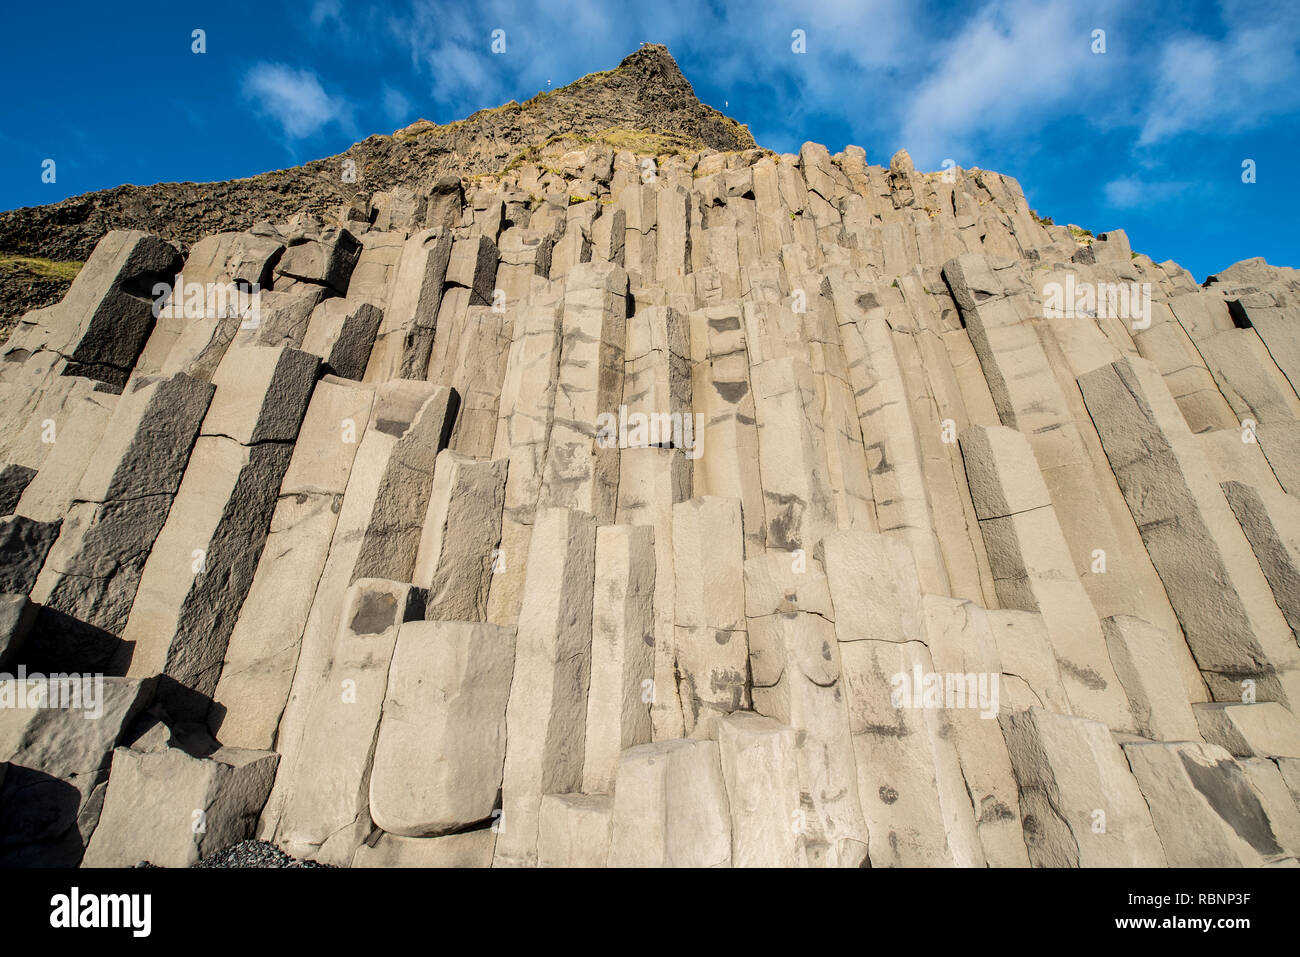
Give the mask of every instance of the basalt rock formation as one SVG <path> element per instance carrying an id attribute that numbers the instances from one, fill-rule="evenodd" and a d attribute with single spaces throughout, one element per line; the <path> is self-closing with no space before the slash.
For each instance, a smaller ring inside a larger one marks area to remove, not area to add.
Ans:
<path id="1" fill-rule="evenodd" d="M 608 73 L 529 102 L 356 145 L 357 189 L 338 181 L 339 158 L 235 183 L 112 191 L 0 217 L 5 248 L 88 261 L 61 302 L 26 313 L 0 352 L 0 669 L 0 780 L 0 863 L 187 866 L 257 838 L 295 858 L 344 866 L 1169 866 L 1294 864 L 1300 844 L 1300 294 L 1297 272 L 1247 260 L 1198 285 L 1184 269 L 1133 252 L 1121 230 L 1096 236 L 1037 218 L 1015 180 L 984 170 L 917 171 L 905 152 L 874 166 L 860 147 L 773 155 L 696 99 L 663 48 L 647 47 Z"/>

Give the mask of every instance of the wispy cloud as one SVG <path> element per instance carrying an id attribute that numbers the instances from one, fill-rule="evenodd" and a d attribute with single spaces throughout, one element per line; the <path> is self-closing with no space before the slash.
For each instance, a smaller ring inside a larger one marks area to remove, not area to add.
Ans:
<path id="1" fill-rule="evenodd" d="M 1300 105 L 1300 12 L 1294 8 L 1270 11 L 1268 24 L 1260 24 L 1255 15 L 1244 21 L 1230 10 L 1225 10 L 1226 33 L 1220 40 L 1186 33 L 1170 39 L 1161 51 L 1158 74 L 1138 142 L 1147 146 L 1182 134 L 1247 130 Z"/>
<path id="2" fill-rule="evenodd" d="M 1191 182 L 1170 180 L 1146 179 L 1131 176 L 1118 178 L 1107 183 L 1103 189 L 1107 204 L 1118 209 L 1128 209 L 1149 208 L 1157 206 L 1179 196 L 1192 187 Z"/>
<path id="3" fill-rule="evenodd" d="M 389 120 L 393 122 L 401 122 L 414 119 L 411 115 L 412 108 L 409 100 L 402 92 L 391 87 L 385 87 L 383 91 L 383 109 Z"/>
<path id="4" fill-rule="evenodd" d="M 309 17 L 312 26 L 319 27 L 329 23 L 343 24 L 341 0 L 316 0 L 312 7 Z"/>
<path id="5" fill-rule="evenodd" d="M 351 108 L 345 99 L 328 95 L 316 74 L 309 70 L 296 70 L 283 64 L 262 62 L 251 68 L 245 76 L 243 88 L 246 97 L 254 102 L 259 112 L 278 123 L 287 138 L 295 140 L 311 137 L 333 122 L 345 127 L 351 124 Z"/>
<path id="6" fill-rule="evenodd" d="M 946 157 L 955 157 L 959 163 L 987 139 L 1029 137 L 1042 122 L 1078 105 L 1081 91 L 1100 82 L 1097 55 L 1090 50 L 1095 19 L 1064 0 L 1041 2 L 989 2 L 940 49 L 938 59 L 906 102 L 900 120 L 900 138 L 919 164 L 933 167 Z"/>

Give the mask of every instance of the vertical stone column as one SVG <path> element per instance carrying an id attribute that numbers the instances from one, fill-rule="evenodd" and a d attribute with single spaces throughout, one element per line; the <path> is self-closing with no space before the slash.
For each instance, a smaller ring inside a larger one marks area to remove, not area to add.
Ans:
<path id="1" fill-rule="evenodd" d="M 275 748 L 282 756 L 275 785 L 262 814 L 259 835 L 271 840 L 294 787 L 293 783 L 313 701 L 329 677 L 347 589 L 367 572 L 409 577 L 413 570 L 432 484 L 432 462 L 446 433 L 449 390 L 416 380 L 396 380 L 377 387 L 369 425 L 362 434 L 343 498 L 325 566 L 321 572 L 303 632 L 290 694 L 276 731 Z"/>
<path id="2" fill-rule="evenodd" d="M 574 508 L 592 513 L 600 524 L 612 522 L 616 511 L 619 450 L 615 443 L 602 448 L 597 435 L 597 417 L 602 413 L 617 414 L 623 397 L 628 277 L 621 267 L 606 263 L 589 263 L 576 266 L 566 281 L 561 323 L 562 341 L 553 422 L 548 443 L 539 503 L 546 506 Z"/>
<path id="3" fill-rule="evenodd" d="M 277 784 L 287 784 L 287 800 L 277 828 L 277 841 L 291 856 L 310 856 L 327 864 L 349 864 L 357 847 L 371 831 L 368 795 L 375 741 L 387 691 L 389 667 L 401 625 L 423 615 L 424 591 L 408 584 L 378 579 L 359 579 L 347 590 L 326 676 L 312 698 L 293 767 L 285 769 L 283 757 Z"/>
<path id="4" fill-rule="evenodd" d="M 858 792 L 870 835 L 870 853 L 873 866 L 984 866 L 985 858 L 960 761 L 941 709 L 927 706 L 915 696 L 894 700 L 901 683 L 935 671 L 926 641 L 921 610 L 922 592 L 916 566 L 905 543 L 899 538 L 853 530 L 833 532 L 823 543 L 825 568 L 835 611 L 835 624 L 858 778 Z"/>
<path id="5" fill-rule="evenodd" d="M 414 570 L 414 582 L 429 591 L 425 617 L 433 620 L 486 621 L 489 587 L 497 560 L 496 550 L 501 538 L 501 521 L 507 474 L 507 460 L 478 461 L 447 449 L 437 455 L 434 478 Z"/>
<path id="6" fill-rule="evenodd" d="M 1118 731 L 1133 731 L 1134 725 L 1128 701 L 1111 662 L 1099 618 L 1076 574 L 1052 502 L 1026 438 L 1013 429 L 972 427 L 960 435 L 968 480 L 1002 606 L 1042 613 L 1074 714 L 1102 722 Z"/>
<path id="7" fill-rule="evenodd" d="M 857 867 L 867 856 L 868 831 L 861 809 L 847 701 L 830 591 L 820 562 L 812 557 L 770 550 L 745 561 L 745 608 L 749 640 L 749 660 L 754 710 L 794 730 L 798 794 L 798 815 L 787 814 L 787 825 L 798 837 L 800 859 L 813 866 Z"/>
<path id="8" fill-rule="evenodd" d="M 1182 625 L 1187 642 L 1216 700 L 1241 700 L 1243 680 L 1256 683 L 1258 698 L 1286 703 L 1300 702 L 1300 661 L 1295 640 L 1242 531 L 1199 448 L 1154 368 L 1137 359 L 1119 361 L 1081 376 L 1078 381 L 1106 453 L 1149 554 Z"/>
<path id="9" fill-rule="evenodd" d="M 316 385 L 280 490 L 259 564 L 230 636 L 208 723 L 214 735 L 229 746 L 269 751 L 276 743 L 276 730 L 290 694 L 304 631 L 334 538 L 354 461 L 370 418 L 375 393 L 368 387 L 327 376 Z"/>
<path id="10" fill-rule="evenodd" d="M 501 543 L 502 567 L 493 578 L 489 595 L 488 620 L 509 625 L 517 620 L 523 591 L 530 535 L 551 433 L 561 340 L 558 307 L 550 298 L 527 305 L 516 325 L 500 401 L 493 457 L 509 459 Z"/>
<path id="11" fill-rule="evenodd" d="M 449 231 L 437 228 L 416 233 L 407 240 L 398 263 L 391 290 L 363 379 L 369 383 L 385 382 L 390 379 L 422 377 L 427 367 L 452 250 L 452 238 Z"/>
<path id="12" fill-rule="evenodd" d="M 596 534 L 591 676 L 587 705 L 585 755 L 582 790 L 593 794 L 611 791 L 620 751 L 652 741 L 651 704 L 654 698 L 655 634 L 654 600 L 656 571 L 653 527 L 646 525 L 612 525 L 599 528 Z"/>
<path id="13" fill-rule="evenodd" d="M 705 495 L 673 506 L 673 542 L 676 585 L 675 624 L 678 680 L 686 734 L 691 737 L 710 737 L 711 718 L 749 707 L 748 648 L 744 601 L 744 544 L 739 500 Z"/>
<path id="14" fill-rule="evenodd" d="M 507 707 L 502 817 L 494 859 L 494 866 L 530 866 L 536 864 L 540 804 L 544 794 L 578 791 L 582 782 L 591 652 L 596 523 L 590 514 L 569 509 L 545 508 L 537 513 L 528 556 L 528 572 L 517 631 L 515 671 Z"/>
<path id="15" fill-rule="evenodd" d="M 281 484 L 316 380 L 319 361 L 314 355 L 287 348 L 250 347 L 224 360 L 214 377 L 215 392 L 184 477 L 147 562 L 123 634 L 124 645 L 114 668 L 132 676 L 164 675 L 158 691 L 173 717 L 204 718 L 216 687 L 230 634 L 253 579 Z"/>
<path id="16" fill-rule="evenodd" d="M 171 377 L 139 379 L 120 399 L 95 456 L 84 473 L 72 505 L 30 596 L 44 606 L 29 648 L 33 667 L 87 671 L 105 669 L 116 655 L 149 553 L 167 518 L 215 389 L 180 373 Z"/>

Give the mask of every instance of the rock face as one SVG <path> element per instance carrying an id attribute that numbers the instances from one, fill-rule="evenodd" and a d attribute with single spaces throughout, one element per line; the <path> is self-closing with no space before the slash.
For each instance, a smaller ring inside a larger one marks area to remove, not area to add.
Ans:
<path id="1" fill-rule="evenodd" d="M 500 791 L 506 741 L 506 707 L 514 668 L 515 628 L 476 622 L 419 621 L 402 624 L 393 655 L 370 781 L 370 811 L 373 820 L 387 833 L 411 837 L 426 837 L 463 829 L 490 818 Z"/>
<path id="2" fill-rule="evenodd" d="M 143 860 L 164 867 L 186 867 L 249 836 L 272 784 L 278 756 L 273 753 L 222 748 L 205 758 L 194 758 L 176 747 L 145 754 L 129 748 L 117 748 L 113 756 L 111 780 L 101 815 L 82 864 L 89 867 L 130 867 Z M 165 780 L 166 788 L 154 784 Z"/>
<path id="3" fill-rule="evenodd" d="M 872 166 L 861 148 L 773 155 L 696 98 L 662 47 L 646 46 L 610 73 L 443 128 L 423 123 L 294 171 L 199 187 L 132 188 L 0 216 L 0 249 L 89 260 L 63 301 L 23 315 L 0 357 L 0 865 L 186 866 L 254 838 L 310 861 L 342 866 L 745 867 L 1294 865 L 1300 840 L 1300 289 L 1295 272 L 1248 260 L 1197 286 L 1185 271 L 1134 252 L 1121 231 L 1092 237 L 1037 218 L 1015 181 L 985 170 L 918 171 L 905 151 Z M 154 314 L 151 291 L 175 277 L 259 295 L 236 308 L 205 292 L 196 315 Z M 343 190 L 334 165 L 346 158 L 368 178 Z"/>

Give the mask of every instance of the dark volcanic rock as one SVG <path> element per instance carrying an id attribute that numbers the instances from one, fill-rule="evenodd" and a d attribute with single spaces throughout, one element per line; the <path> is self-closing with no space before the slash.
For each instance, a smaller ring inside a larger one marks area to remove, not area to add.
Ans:
<path id="1" fill-rule="evenodd" d="M 401 186 L 428 189 L 441 178 L 499 171 L 520 153 L 559 134 L 575 138 L 616 128 L 663 133 L 699 142 L 700 146 L 725 151 L 751 148 L 756 144 L 746 128 L 701 102 L 665 47 L 648 44 L 626 58 L 615 70 L 589 75 L 561 89 L 541 93 L 527 101 L 480 111 L 465 120 L 442 127 L 422 122 L 392 135 L 373 135 L 339 155 L 244 179 L 213 183 L 165 183 L 148 186 L 125 185 L 68 199 L 55 204 L 0 213 L 0 252 L 84 261 L 105 232 L 114 229 L 141 229 L 187 246 L 210 234 L 245 230 L 261 220 L 283 220 L 303 210 L 319 214 L 375 192 Z M 342 171 L 346 160 L 355 163 L 355 182 L 344 182 Z"/>
<path id="2" fill-rule="evenodd" d="M 254 840 L 246 840 L 231 846 L 191 866 L 198 868 L 323 868 L 329 866 L 312 861 L 301 861 L 291 857 L 269 842 Z M 142 862 L 142 866 L 146 866 L 146 862 Z"/>

